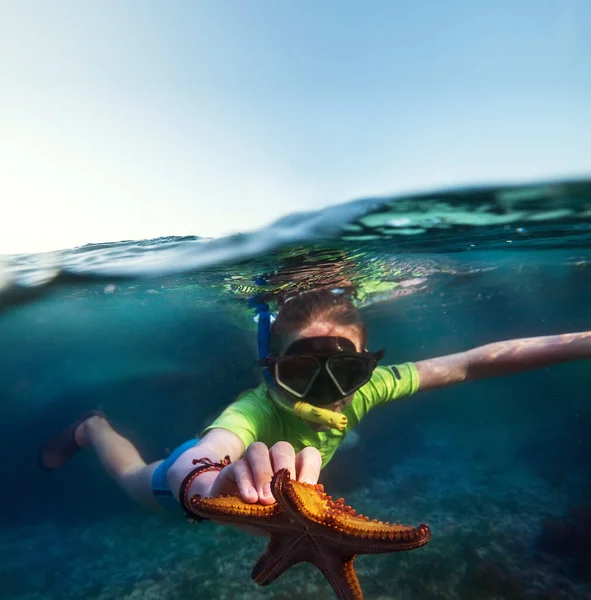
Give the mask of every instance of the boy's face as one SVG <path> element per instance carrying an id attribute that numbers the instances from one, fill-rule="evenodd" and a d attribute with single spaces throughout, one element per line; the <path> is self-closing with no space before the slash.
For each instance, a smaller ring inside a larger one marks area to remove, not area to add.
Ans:
<path id="1" fill-rule="evenodd" d="M 343 337 L 349 339 L 355 346 L 356 352 L 361 352 L 365 350 L 362 346 L 362 338 L 360 333 L 356 327 L 338 325 L 325 321 L 318 321 L 301 330 L 296 334 L 290 336 L 285 339 L 281 349 L 281 356 L 288 347 L 296 341 L 304 338 L 317 337 Z M 319 407 L 340 413 L 353 401 L 353 395 L 351 395 Z M 305 421 L 310 428 L 316 431 L 330 431 L 329 427 L 308 421 Z"/>

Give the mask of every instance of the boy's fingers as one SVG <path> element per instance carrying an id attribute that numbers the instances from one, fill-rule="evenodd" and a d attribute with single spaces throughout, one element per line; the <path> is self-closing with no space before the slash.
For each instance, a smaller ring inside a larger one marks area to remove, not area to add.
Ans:
<path id="1" fill-rule="evenodd" d="M 225 494 L 235 494 L 237 489 L 241 497 L 247 502 L 256 503 L 259 498 L 255 486 L 253 474 L 247 462 L 243 458 L 224 468 L 220 473 L 212 487 L 212 496 L 217 496 Z"/>
<path id="2" fill-rule="evenodd" d="M 312 484 L 316 484 L 320 474 L 322 463 L 322 458 L 319 451 L 313 447 L 306 447 L 295 456 L 296 466 L 297 480 L 300 481 Z"/>
<path id="3" fill-rule="evenodd" d="M 292 445 L 285 441 L 280 441 L 273 445 L 270 451 L 272 466 L 274 473 L 284 468 L 288 469 L 291 477 L 296 478 L 296 468 L 295 451 Z"/>
<path id="4" fill-rule="evenodd" d="M 270 490 L 270 484 L 273 473 L 283 468 L 288 469 L 293 479 L 313 484 L 317 483 L 320 474 L 322 459 L 318 449 L 311 447 L 306 447 L 296 455 L 292 446 L 287 442 L 278 442 L 269 450 L 262 442 L 255 442 L 248 447 L 243 458 L 238 460 L 222 470 L 214 483 L 211 490 L 212 496 L 218 496 L 224 494 L 235 494 L 237 490 L 240 495 L 246 502 L 253 503 L 271 504 L 275 501 Z"/>
<path id="5" fill-rule="evenodd" d="M 254 483 L 258 497 L 259 502 L 263 504 L 271 504 L 275 501 L 270 490 L 270 484 L 273 473 L 269 451 L 266 445 L 260 442 L 255 442 L 248 447 L 244 457 L 248 463 L 254 479 Z"/>

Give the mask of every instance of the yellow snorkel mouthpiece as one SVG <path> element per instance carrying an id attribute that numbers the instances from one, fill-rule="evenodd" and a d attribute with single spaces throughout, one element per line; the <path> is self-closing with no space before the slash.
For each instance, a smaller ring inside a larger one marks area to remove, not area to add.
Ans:
<path id="1" fill-rule="evenodd" d="M 267 388 L 270 396 L 279 406 L 300 418 L 341 431 L 345 430 L 348 423 L 348 419 L 344 414 L 318 407 L 300 400 L 293 402 L 289 401 L 271 385 Z"/>
<path id="2" fill-rule="evenodd" d="M 348 420 L 344 414 L 321 408 L 302 401 L 298 401 L 294 403 L 292 410 L 295 415 L 303 419 L 342 431 L 346 428 Z"/>

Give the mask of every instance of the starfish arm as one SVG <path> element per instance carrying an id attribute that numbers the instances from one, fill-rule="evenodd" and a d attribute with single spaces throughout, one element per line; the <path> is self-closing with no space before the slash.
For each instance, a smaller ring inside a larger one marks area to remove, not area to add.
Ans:
<path id="1" fill-rule="evenodd" d="M 320 536 L 330 534 L 331 541 L 349 548 L 351 554 L 362 553 L 385 553 L 413 549 L 426 544 L 430 538 L 429 526 L 422 524 L 417 527 L 386 523 L 359 515 L 341 499 L 335 501 L 325 493 L 321 485 L 311 485 L 289 479 L 289 473 L 286 469 L 276 472 L 272 481 L 272 491 L 283 513 L 293 522 L 298 522 Z"/>
<path id="2" fill-rule="evenodd" d="M 267 505 L 253 504 L 245 502 L 241 498 L 233 496 L 223 496 L 215 498 L 209 497 L 202 498 L 198 494 L 191 498 L 190 505 L 192 512 L 200 517 L 214 520 L 220 523 L 236 525 L 252 525 L 264 529 L 266 525 L 270 525 L 280 512 L 278 504 Z"/>
<path id="3" fill-rule="evenodd" d="M 353 566 L 354 556 L 342 556 L 338 551 L 334 552 L 332 548 L 302 532 L 299 536 L 289 536 L 278 534 L 272 534 L 267 549 L 254 566 L 252 573 L 252 578 L 258 585 L 265 586 L 271 583 L 291 567 L 302 562 L 309 562 L 315 565 L 323 574 L 334 591 L 339 600 L 364 600 L 360 585 Z"/>
<path id="4" fill-rule="evenodd" d="M 259 559 L 255 565 L 251 574 L 252 578 L 258 585 L 265 586 L 273 582 L 281 575 L 290 568 L 296 564 L 307 561 L 305 550 L 301 545 L 302 535 L 290 536 L 272 533 L 269 543 L 265 552 Z"/>
<path id="5" fill-rule="evenodd" d="M 352 514 L 345 512 L 335 515 L 332 525 L 335 534 L 331 539 L 334 544 L 341 540 L 344 545 L 348 545 L 354 553 L 375 554 L 410 550 L 424 545 L 429 541 L 431 534 L 429 527 L 424 524 L 415 527 L 381 522 L 376 519 L 370 521 L 368 517 L 358 516 L 351 510 Z"/>
<path id="6" fill-rule="evenodd" d="M 331 586 L 338 600 L 363 600 L 363 593 L 353 565 L 355 555 L 345 557 L 329 554 L 327 553 L 313 561 L 309 559 L 323 574 Z"/>

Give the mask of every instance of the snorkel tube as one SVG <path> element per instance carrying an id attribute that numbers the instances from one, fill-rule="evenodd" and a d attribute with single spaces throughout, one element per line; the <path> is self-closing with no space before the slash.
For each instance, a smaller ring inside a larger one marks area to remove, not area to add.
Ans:
<path id="1" fill-rule="evenodd" d="M 347 417 L 341 413 L 318 407 L 300 400 L 292 402 L 284 397 L 276 388 L 276 384 L 268 368 L 264 367 L 263 372 L 270 396 L 282 408 L 303 419 L 341 431 L 347 427 Z M 257 337 L 259 357 L 262 361 L 270 355 L 270 346 L 269 342 L 270 336 L 271 315 L 268 304 L 255 304 L 255 311 L 258 316 L 258 322 Z"/>

